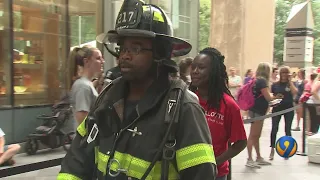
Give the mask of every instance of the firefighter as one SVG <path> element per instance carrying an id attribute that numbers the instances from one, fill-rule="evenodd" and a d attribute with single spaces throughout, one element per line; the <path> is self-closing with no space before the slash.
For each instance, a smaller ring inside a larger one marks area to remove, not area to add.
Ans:
<path id="1" fill-rule="evenodd" d="M 162 9 L 154 5 L 148 4 L 138 0 L 125 0 L 117 17 L 115 30 L 110 31 L 97 37 L 98 41 L 106 44 L 115 43 L 119 45 L 119 67 L 123 76 L 111 82 L 100 94 L 93 108 L 83 122 L 77 129 L 77 135 L 73 141 L 70 149 L 62 162 L 58 180 L 90 180 L 94 178 L 101 180 L 158 179 L 165 180 L 169 179 L 198 180 L 214 180 L 216 176 L 216 164 L 210 134 L 204 113 L 197 101 L 187 90 L 187 85 L 181 80 L 169 79 L 169 74 L 177 72 L 177 65 L 170 58 L 186 55 L 192 48 L 190 44 L 185 41 L 172 36 L 172 24 Z"/>

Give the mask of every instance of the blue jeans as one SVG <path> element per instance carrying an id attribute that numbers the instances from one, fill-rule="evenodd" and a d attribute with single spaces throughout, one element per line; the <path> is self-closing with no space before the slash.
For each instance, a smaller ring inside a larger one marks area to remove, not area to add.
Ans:
<path id="1" fill-rule="evenodd" d="M 271 142 L 270 147 L 275 148 L 277 132 L 278 132 L 279 124 L 282 116 L 284 116 L 285 124 L 285 132 L 286 136 L 291 136 L 291 129 L 292 123 L 294 116 L 294 111 L 292 111 L 278 116 L 272 117 L 272 128 L 270 137 Z M 290 108 L 293 106 L 278 106 L 280 107 L 273 108 L 272 113 L 273 113 L 284 110 L 288 108 Z"/>
<path id="2" fill-rule="evenodd" d="M 223 175 L 225 176 L 217 177 L 216 180 L 227 180 L 227 175 Z"/>

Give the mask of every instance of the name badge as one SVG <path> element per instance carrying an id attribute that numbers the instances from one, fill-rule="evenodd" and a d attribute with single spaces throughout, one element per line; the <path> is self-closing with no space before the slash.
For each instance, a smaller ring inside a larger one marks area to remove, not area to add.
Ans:
<path id="1" fill-rule="evenodd" d="M 98 135 L 98 131 L 99 132 L 97 124 L 94 124 L 89 135 L 87 139 L 87 142 L 88 144 L 95 140 L 97 135 Z"/>

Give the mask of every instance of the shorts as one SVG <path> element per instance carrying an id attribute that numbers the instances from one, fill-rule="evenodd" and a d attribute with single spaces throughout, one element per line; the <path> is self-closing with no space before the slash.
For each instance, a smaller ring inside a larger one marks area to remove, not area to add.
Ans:
<path id="1" fill-rule="evenodd" d="M 249 110 L 248 115 L 250 118 L 254 118 L 259 117 L 264 115 L 261 115 L 252 111 L 250 111 Z M 250 122 L 253 123 L 255 122 Z"/>

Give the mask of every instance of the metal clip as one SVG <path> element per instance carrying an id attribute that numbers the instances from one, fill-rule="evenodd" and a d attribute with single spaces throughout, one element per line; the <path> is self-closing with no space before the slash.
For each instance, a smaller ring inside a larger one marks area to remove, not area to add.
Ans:
<path id="1" fill-rule="evenodd" d="M 174 100 L 169 100 L 168 103 L 168 112 L 169 114 L 172 108 L 176 103 L 178 101 Z"/>
<path id="2" fill-rule="evenodd" d="M 174 159 L 176 151 L 175 152 L 176 140 L 175 138 L 174 141 L 170 143 L 167 142 L 165 145 L 164 149 L 163 150 L 163 159 L 167 160 L 171 160 Z"/>
<path id="3" fill-rule="evenodd" d="M 120 168 L 120 163 L 119 161 L 115 159 L 111 159 L 109 163 L 108 174 L 112 177 L 116 177 L 120 175 L 120 173 L 125 173 L 128 171 L 125 169 Z M 113 163 L 116 163 L 117 170 L 113 172 L 115 172 L 116 173 L 112 173 L 111 167 Z"/>
<path id="4" fill-rule="evenodd" d="M 98 131 L 99 132 L 97 124 L 94 124 L 89 135 L 88 134 L 87 142 L 88 144 L 95 140 L 97 135 L 98 135 Z"/>
<path id="5" fill-rule="evenodd" d="M 130 132 L 132 132 L 132 137 L 134 137 L 136 135 L 142 135 L 142 132 L 139 132 L 137 127 L 136 126 L 133 130 L 131 129 L 126 129 Z"/>

